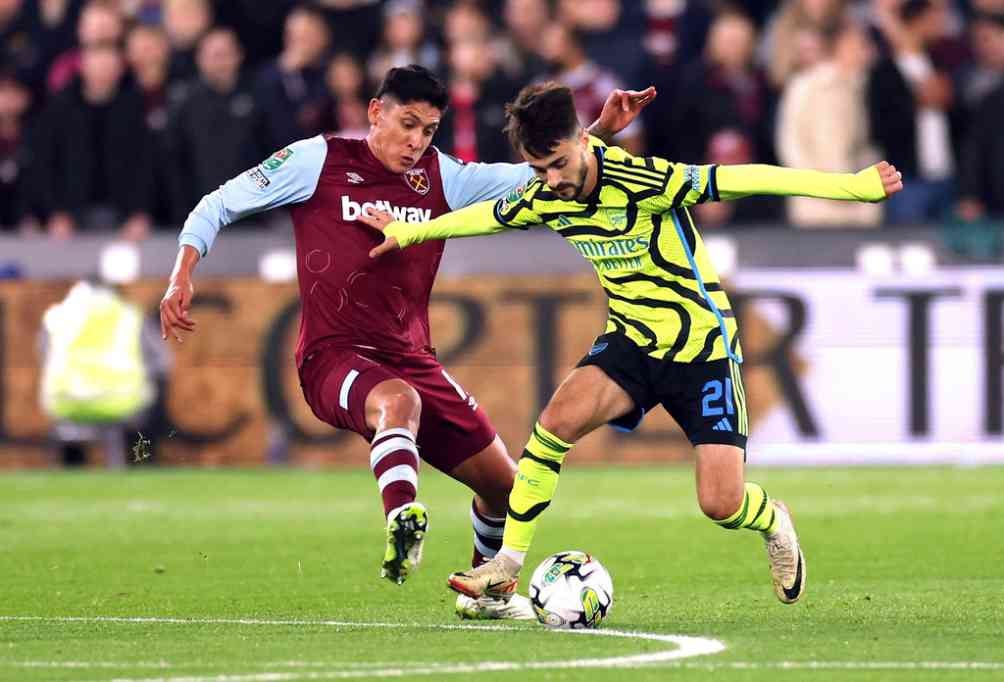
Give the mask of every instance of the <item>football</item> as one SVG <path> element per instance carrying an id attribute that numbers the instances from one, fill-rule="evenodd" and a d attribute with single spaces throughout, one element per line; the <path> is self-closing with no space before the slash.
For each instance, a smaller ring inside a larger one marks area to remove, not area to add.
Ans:
<path id="1" fill-rule="evenodd" d="M 530 598 L 539 622 L 546 626 L 554 628 L 596 628 L 610 611 L 613 603 L 613 586 L 610 574 L 597 559 L 582 551 L 564 551 L 550 556 L 537 567 L 532 576 L 529 589 Z"/>

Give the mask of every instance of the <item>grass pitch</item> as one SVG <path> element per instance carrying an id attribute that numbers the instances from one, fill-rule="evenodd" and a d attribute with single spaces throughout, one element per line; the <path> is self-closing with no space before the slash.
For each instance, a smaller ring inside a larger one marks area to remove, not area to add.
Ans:
<path id="1" fill-rule="evenodd" d="M 614 575 L 615 605 L 602 630 L 709 638 L 725 644 L 724 652 L 631 668 L 546 667 L 557 661 L 579 667 L 584 659 L 635 657 L 677 649 L 675 644 L 651 639 L 554 633 L 529 623 L 490 629 L 460 628 L 444 578 L 470 557 L 469 493 L 426 467 L 419 496 L 431 509 L 431 524 L 423 569 L 401 588 L 381 580 L 382 518 L 375 483 L 368 472 L 241 471 L 156 471 L 8 474 L 0 478 L 0 680 L 267 682 L 340 679 L 645 680 L 811 680 L 1004 680 L 1004 469 L 751 470 L 750 477 L 791 505 L 808 560 L 808 591 L 800 605 L 783 606 L 773 596 L 761 540 L 751 531 L 723 531 L 698 515 L 690 468 L 585 469 L 572 466 L 564 471 L 555 503 L 544 516 L 527 569 L 555 550 L 579 548 L 597 555 Z"/>

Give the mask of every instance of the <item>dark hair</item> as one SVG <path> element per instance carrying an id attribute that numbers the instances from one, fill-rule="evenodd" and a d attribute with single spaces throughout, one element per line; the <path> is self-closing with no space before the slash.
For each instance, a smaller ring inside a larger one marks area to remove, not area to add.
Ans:
<path id="1" fill-rule="evenodd" d="M 933 8 L 934 4 L 931 0 L 906 0 L 899 8 L 900 19 L 905 22 L 910 22 L 926 13 L 928 10 Z"/>
<path id="2" fill-rule="evenodd" d="M 571 90 L 567 87 L 554 82 L 546 82 L 522 88 L 515 101 L 506 106 L 506 115 L 507 123 L 504 130 L 514 148 L 525 151 L 532 156 L 539 158 L 547 156 L 560 141 L 574 135 L 580 127 Z"/>
<path id="3" fill-rule="evenodd" d="M 447 91 L 443 83 L 428 69 L 418 65 L 413 64 L 403 67 L 396 67 L 389 70 L 374 97 L 378 99 L 388 95 L 403 103 L 426 102 L 436 108 L 445 111 L 448 101 Z"/>

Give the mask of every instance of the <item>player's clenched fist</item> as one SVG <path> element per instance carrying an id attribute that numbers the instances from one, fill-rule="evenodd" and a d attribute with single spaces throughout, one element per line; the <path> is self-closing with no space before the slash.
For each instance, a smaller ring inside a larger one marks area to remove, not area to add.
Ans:
<path id="1" fill-rule="evenodd" d="M 879 173 L 882 182 L 886 197 L 888 197 L 902 190 L 903 188 L 902 173 L 898 171 L 895 166 L 885 161 L 881 161 L 875 166 Z"/>

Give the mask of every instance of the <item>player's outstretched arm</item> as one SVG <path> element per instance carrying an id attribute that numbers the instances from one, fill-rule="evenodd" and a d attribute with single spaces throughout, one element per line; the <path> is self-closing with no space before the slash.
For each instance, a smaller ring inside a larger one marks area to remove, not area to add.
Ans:
<path id="1" fill-rule="evenodd" d="M 431 221 L 416 223 L 407 223 L 394 220 L 390 214 L 381 210 L 373 210 L 360 216 L 359 220 L 372 228 L 383 232 L 384 241 L 370 252 L 370 256 L 374 258 L 388 252 L 431 240 L 438 240 L 456 237 L 468 237 L 496 233 L 507 227 L 495 217 L 495 201 L 485 201 L 443 215 Z"/>
<path id="2" fill-rule="evenodd" d="M 645 107 L 655 99 L 657 92 L 653 85 L 641 91 L 616 89 L 609 94 L 598 119 L 588 127 L 588 132 L 609 144 L 613 144 L 613 137 L 633 122 Z"/>
<path id="3" fill-rule="evenodd" d="M 883 161 L 855 173 L 838 173 L 788 168 L 761 164 L 719 166 L 716 170 L 717 195 L 724 201 L 759 194 L 790 196 L 802 196 L 838 200 L 880 202 L 903 189 L 902 174 L 890 163 Z"/>

